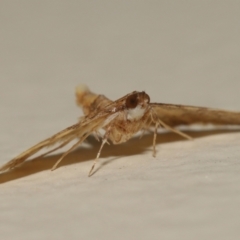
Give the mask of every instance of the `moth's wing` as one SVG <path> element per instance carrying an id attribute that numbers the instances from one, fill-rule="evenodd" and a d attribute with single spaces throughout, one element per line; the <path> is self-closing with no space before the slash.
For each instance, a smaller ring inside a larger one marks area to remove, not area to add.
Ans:
<path id="1" fill-rule="evenodd" d="M 200 123 L 206 124 L 208 123 L 222 125 L 240 125 L 240 112 L 234 112 L 222 110 L 208 108 L 202 107 L 198 107 L 182 105 L 178 105 L 158 103 L 150 103 L 150 107 L 153 118 L 158 118 L 168 125 L 170 126 L 185 125 Z"/>
<path id="2" fill-rule="evenodd" d="M 0 172 L 8 170 L 13 168 L 19 165 L 29 158 L 31 156 L 36 153 L 43 148 L 51 146 L 57 143 L 60 143 L 62 147 L 71 141 L 76 138 L 83 139 L 84 139 L 93 132 L 96 131 L 102 127 L 107 120 L 112 120 L 114 116 L 111 116 L 114 114 L 105 113 L 101 113 L 96 116 L 90 119 L 86 117 L 81 119 L 79 123 L 73 125 L 65 129 L 45 140 L 40 142 L 22 153 L 10 161 L 5 164 L 1 167 L 0 168 Z M 65 144 L 62 143 L 67 143 Z"/>

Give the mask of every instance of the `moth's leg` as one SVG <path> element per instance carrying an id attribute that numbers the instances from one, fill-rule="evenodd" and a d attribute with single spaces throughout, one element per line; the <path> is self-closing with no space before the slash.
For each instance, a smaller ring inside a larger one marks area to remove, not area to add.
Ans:
<path id="1" fill-rule="evenodd" d="M 99 150 L 92 166 L 89 172 L 88 177 L 89 177 L 91 176 L 95 166 L 100 156 L 101 152 L 102 149 L 106 142 L 107 143 L 108 143 L 107 139 L 109 135 L 109 133 L 110 127 L 107 132 L 105 134 L 102 140 L 102 142 Z"/>
<path id="2" fill-rule="evenodd" d="M 170 126 L 165 123 L 155 115 L 154 117 L 153 114 L 153 110 L 150 115 L 152 120 L 152 122 L 156 123 L 157 122 L 161 125 L 166 129 L 171 130 L 171 131 L 176 133 L 189 140 L 190 140 L 194 139 L 190 136 Z"/>
<path id="3" fill-rule="evenodd" d="M 149 129 L 152 122 L 153 121 L 152 118 L 147 118 L 144 123 L 143 125 L 144 127 L 142 129 L 141 133 L 139 137 L 139 139 L 141 139 L 145 133 L 147 131 L 151 132 L 151 130 Z"/>
<path id="4" fill-rule="evenodd" d="M 103 139 L 102 142 L 101 146 L 98 153 L 96 158 L 95 159 L 93 164 L 89 172 L 88 176 L 90 177 L 92 173 L 92 171 L 93 171 L 98 159 L 99 159 L 100 154 L 102 149 L 104 145 L 107 141 L 107 139 Z"/>
<path id="5" fill-rule="evenodd" d="M 72 141 L 72 139 L 65 141 L 60 145 L 53 149 L 48 151 L 48 152 L 42 154 L 36 157 L 39 158 L 43 157 L 63 147 L 68 144 L 68 143 Z"/>
<path id="6" fill-rule="evenodd" d="M 98 132 L 95 131 L 93 134 L 94 136 L 97 141 L 100 141 L 99 137 Z"/>
<path id="7" fill-rule="evenodd" d="M 53 170 L 51 171 L 55 170 L 58 165 L 63 159 L 67 154 L 68 154 L 79 145 L 90 135 L 88 134 L 87 134 L 84 136 L 76 143 L 66 152 L 61 156 L 59 160 L 55 163 L 51 170 Z"/>
<path id="8" fill-rule="evenodd" d="M 140 137 L 139 135 L 139 139 L 141 139 L 145 133 L 146 131 L 145 127 L 141 132 Z"/>
<path id="9" fill-rule="evenodd" d="M 162 120 L 158 119 L 158 121 L 163 127 L 172 131 L 172 132 L 176 132 L 175 133 L 180 135 L 185 138 L 189 140 L 190 140 L 194 139 L 190 136 L 172 127 L 171 127 L 163 122 Z"/>
<path id="10" fill-rule="evenodd" d="M 157 123 L 155 123 L 155 126 L 153 140 L 153 157 L 156 157 L 156 144 L 157 132 L 159 124 Z"/>

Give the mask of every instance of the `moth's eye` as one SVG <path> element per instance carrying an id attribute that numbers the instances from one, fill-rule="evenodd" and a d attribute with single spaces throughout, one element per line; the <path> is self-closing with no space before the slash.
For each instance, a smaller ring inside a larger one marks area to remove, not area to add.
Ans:
<path id="1" fill-rule="evenodd" d="M 126 100 L 126 107 L 129 108 L 135 108 L 138 104 L 138 95 L 136 94 L 132 94 L 134 95 L 130 95 Z"/>

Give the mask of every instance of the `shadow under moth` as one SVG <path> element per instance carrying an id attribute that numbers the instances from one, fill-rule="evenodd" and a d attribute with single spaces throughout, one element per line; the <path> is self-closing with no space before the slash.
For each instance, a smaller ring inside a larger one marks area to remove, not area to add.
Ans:
<path id="1" fill-rule="evenodd" d="M 143 91 L 141 92 L 135 91 L 128 94 L 115 101 L 109 99 L 103 95 L 99 95 L 91 92 L 86 86 L 82 85 L 76 88 L 76 102 L 83 110 L 84 116 L 79 119 L 79 122 L 61 131 L 45 140 L 40 142 L 22 153 L 7 163 L 0 167 L 0 172 L 12 169 L 21 164 L 31 156 L 43 148 L 52 146 L 58 144 L 56 147 L 45 153 L 43 155 L 49 154 L 58 149 L 62 148 L 76 138 L 79 140 L 65 152 L 62 155 L 52 168 L 52 170 L 56 169 L 58 165 L 66 155 L 79 146 L 89 135 L 94 134 L 97 139 L 101 138 L 101 144 L 95 160 L 89 172 L 88 177 L 92 175 L 96 163 L 100 156 L 104 144 L 110 141 L 114 144 L 119 144 L 128 141 L 135 133 L 153 128 L 154 129 L 153 138 L 153 157 L 156 153 L 155 147 L 158 128 L 161 127 L 174 132 L 190 140 L 191 137 L 175 128 L 180 125 L 187 125 L 199 123 L 204 124 L 209 123 L 219 125 L 240 125 L 240 112 L 234 112 L 208 108 L 158 103 L 152 103 L 148 94 Z M 104 134 L 99 132 L 103 130 Z"/>

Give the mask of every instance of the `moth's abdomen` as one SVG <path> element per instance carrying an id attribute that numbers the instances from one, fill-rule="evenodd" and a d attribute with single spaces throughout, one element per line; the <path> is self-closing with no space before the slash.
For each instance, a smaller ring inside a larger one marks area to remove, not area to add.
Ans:
<path id="1" fill-rule="evenodd" d="M 87 86 L 83 85 L 78 85 L 80 86 L 76 87 L 76 104 L 82 108 L 85 115 L 93 114 L 92 115 L 105 108 L 104 107 L 107 105 L 113 102 L 107 98 L 103 95 L 99 95 L 91 92 Z"/>
<path id="2" fill-rule="evenodd" d="M 92 104 L 94 101 L 98 96 L 97 94 L 92 93 L 86 85 L 80 85 L 76 87 L 76 101 L 77 105 L 81 107 L 85 115 L 88 115 L 90 111 L 90 108 Z"/>

